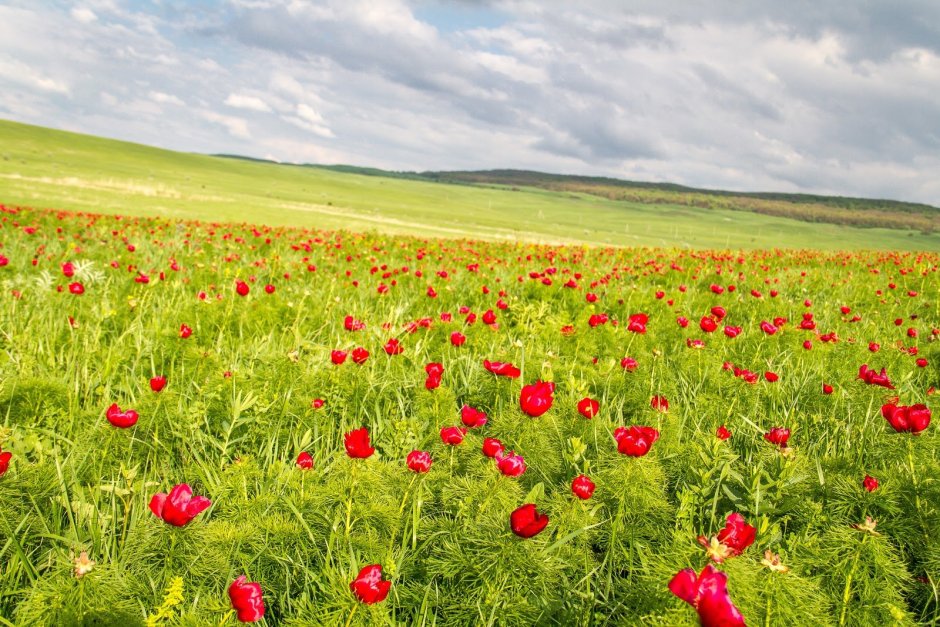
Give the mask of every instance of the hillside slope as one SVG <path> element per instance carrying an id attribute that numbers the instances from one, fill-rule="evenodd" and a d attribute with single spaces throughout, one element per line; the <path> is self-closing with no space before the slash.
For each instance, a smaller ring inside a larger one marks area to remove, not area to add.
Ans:
<path id="1" fill-rule="evenodd" d="M 157 213 L 187 219 L 309 226 L 331 229 L 365 230 L 442 237 L 459 237 L 581 244 L 710 248 L 774 248 L 940 250 L 940 234 L 925 234 L 915 230 L 842 227 L 732 210 L 610 200 L 593 194 L 533 188 L 518 190 L 364 175 L 325 169 L 183 153 L 0 120 L 0 204 L 144 215 Z"/>

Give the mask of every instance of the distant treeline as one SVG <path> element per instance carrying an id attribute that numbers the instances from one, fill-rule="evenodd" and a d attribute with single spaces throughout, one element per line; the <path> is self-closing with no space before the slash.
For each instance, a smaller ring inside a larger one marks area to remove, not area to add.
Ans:
<path id="1" fill-rule="evenodd" d="M 738 192 L 687 187 L 677 184 L 630 181 L 611 178 L 552 174 L 521 170 L 395 172 L 378 169 L 344 165 L 310 166 L 354 174 L 458 184 L 507 187 L 511 189 L 538 188 L 562 193 L 587 194 L 618 201 L 648 204 L 678 205 L 712 209 L 747 211 L 810 222 L 819 222 L 860 227 L 877 227 L 918 231 L 929 233 L 940 230 L 940 208 L 925 204 L 881 199 L 770 192 Z"/>

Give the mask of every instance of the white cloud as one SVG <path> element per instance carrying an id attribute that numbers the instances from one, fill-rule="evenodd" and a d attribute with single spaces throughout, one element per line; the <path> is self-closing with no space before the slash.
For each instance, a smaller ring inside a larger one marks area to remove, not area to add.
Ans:
<path id="1" fill-rule="evenodd" d="M 231 136 L 241 139 L 250 139 L 251 137 L 247 122 L 245 119 L 217 113 L 213 111 L 204 110 L 198 113 L 201 118 L 212 123 L 220 125 L 227 129 Z"/>
<path id="2" fill-rule="evenodd" d="M 335 135 L 326 124 L 322 116 L 315 110 L 307 104 L 301 103 L 296 106 L 295 115 L 282 116 L 284 120 L 300 128 L 325 138 L 331 138 Z"/>
<path id="3" fill-rule="evenodd" d="M 89 24 L 98 20 L 97 15 L 90 9 L 86 7 L 75 7 L 69 12 L 73 19 L 83 24 Z"/>
<path id="4" fill-rule="evenodd" d="M 224 103 L 230 107 L 262 112 L 270 112 L 272 108 L 259 97 L 242 94 L 230 93 Z"/>
<path id="5" fill-rule="evenodd" d="M 151 100 L 163 104 L 171 104 L 179 106 L 185 106 L 185 103 L 179 98 L 173 95 L 157 91 L 151 91 L 148 95 Z"/>

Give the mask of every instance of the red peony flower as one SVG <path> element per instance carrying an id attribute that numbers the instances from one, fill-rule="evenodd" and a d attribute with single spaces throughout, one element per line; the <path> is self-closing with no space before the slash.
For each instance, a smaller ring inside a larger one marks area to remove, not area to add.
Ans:
<path id="1" fill-rule="evenodd" d="M 703 536 L 698 536 L 698 542 L 705 547 L 710 558 L 718 563 L 735 556 L 739 555 L 754 542 L 756 535 L 756 528 L 746 523 L 742 515 L 735 512 L 727 517 L 725 526 L 710 542 Z"/>
<path id="2" fill-rule="evenodd" d="M 192 328 L 191 328 L 185 324 L 180 324 L 179 337 L 185 339 L 189 338 L 193 332 Z"/>
<path id="3" fill-rule="evenodd" d="M 863 480 L 862 485 L 869 493 L 874 491 L 879 487 L 879 483 L 877 479 L 866 474 Z"/>
<path id="4" fill-rule="evenodd" d="M 652 408 L 663 413 L 667 413 L 669 409 L 669 402 L 665 396 L 656 395 L 651 398 L 650 404 Z"/>
<path id="5" fill-rule="evenodd" d="M 874 385 L 884 387 L 888 389 L 895 389 L 891 383 L 886 373 L 886 369 L 882 368 L 880 373 L 868 368 L 867 364 L 863 364 L 859 369 L 858 378 L 870 385 Z"/>
<path id="6" fill-rule="evenodd" d="M 265 608 L 262 597 L 262 590 L 260 584 L 255 582 L 247 582 L 246 575 L 241 575 L 233 581 L 228 590 L 232 606 L 237 613 L 237 617 L 240 622 L 256 622 L 264 616 Z"/>
<path id="7" fill-rule="evenodd" d="M 732 435 L 730 431 L 722 424 L 716 431 L 716 436 L 718 439 L 723 441 L 729 439 Z"/>
<path id="8" fill-rule="evenodd" d="M 389 592 L 391 586 L 391 582 L 382 580 L 382 567 L 378 564 L 366 566 L 360 570 L 359 575 L 350 583 L 350 588 L 353 592 L 359 601 L 368 604 L 373 604 L 381 602 L 385 600 Z"/>
<path id="9" fill-rule="evenodd" d="M 594 493 L 596 486 L 587 475 L 581 474 L 572 481 L 571 488 L 572 493 L 580 499 L 585 500 L 589 500 Z"/>
<path id="10" fill-rule="evenodd" d="M 554 382 L 547 382 L 537 381 L 536 383 L 524 386 L 521 391 L 520 398 L 520 406 L 523 412 L 532 417 L 539 417 L 548 411 L 552 406 L 554 399 L 553 394 L 555 387 Z"/>
<path id="11" fill-rule="evenodd" d="M 243 281 L 237 279 L 236 284 L 236 291 L 238 295 L 243 296 L 247 296 L 250 290 L 249 285 Z"/>
<path id="12" fill-rule="evenodd" d="M 300 468 L 305 470 L 312 469 L 313 465 L 313 459 L 309 452 L 304 451 L 299 454 L 296 460 L 296 465 Z"/>
<path id="13" fill-rule="evenodd" d="M 931 410 L 925 405 L 921 404 L 917 404 L 910 406 L 897 405 L 896 403 L 889 403 L 882 406 L 882 414 L 893 428 L 898 432 L 909 432 L 916 435 L 923 431 L 929 426 L 931 418 Z"/>
<path id="14" fill-rule="evenodd" d="M 450 341 L 452 345 L 458 347 L 464 345 L 466 341 L 466 336 L 458 331 L 453 331 L 450 336 Z"/>
<path id="15" fill-rule="evenodd" d="M 549 521 L 547 516 L 538 512 L 534 504 L 526 504 L 513 511 L 510 517 L 510 527 L 513 533 L 522 538 L 530 538 L 540 533 L 547 525 Z"/>
<path id="16" fill-rule="evenodd" d="M 774 427 L 768 432 L 764 434 L 764 440 L 781 447 L 786 447 L 790 435 L 790 431 L 791 430 L 779 427 Z"/>
<path id="17" fill-rule="evenodd" d="M 470 428 L 476 428 L 484 426 L 487 422 L 487 414 L 465 404 L 460 410 L 462 423 Z"/>
<path id="18" fill-rule="evenodd" d="M 635 371 L 638 366 L 638 362 L 634 358 L 630 357 L 624 357 L 620 362 L 621 367 L 629 372 Z"/>
<path id="19" fill-rule="evenodd" d="M 432 458 L 428 452 L 418 450 L 414 450 L 408 454 L 406 461 L 408 468 L 417 473 L 425 473 L 429 471 L 432 464 Z"/>
<path id="20" fill-rule="evenodd" d="M 402 347 L 398 339 L 394 338 L 390 338 L 383 347 L 385 352 L 390 355 L 396 355 L 400 354 L 404 351 L 404 347 Z"/>
<path id="21" fill-rule="evenodd" d="M 598 401 L 586 397 L 580 400 L 577 406 L 578 412 L 587 419 L 591 419 L 599 414 L 599 405 Z"/>
<path id="22" fill-rule="evenodd" d="M 368 458 L 375 452 L 375 448 L 370 445 L 370 435 L 367 428 L 363 427 L 344 434 L 344 446 L 348 456 L 351 458 Z"/>
<path id="23" fill-rule="evenodd" d="M 164 389 L 167 383 L 167 377 L 160 375 L 162 376 L 156 376 L 150 379 L 150 386 L 153 392 L 159 393 Z"/>
<path id="24" fill-rule="evenodd" d="M 505 476 L 516 477 L 521 475 L 527 469 L 523 457 L 512 451 L 507 454 L 501 453 L 497 454 L 496 458 L 496 464 L 500 472 Z"/>
<path id="25" fill-rule="evenodd" d="M 629 427 L 618 427 L 614 432 L 614 439 L 616 440 L 618 451 L 622 454 L 635 457 L 641 457 L 646 455 L 660 435 L 658 431 L 652 427 L 642 426 L 633 426 Z"/>
<path id="26" fill-rule="evenodd" d="M 116 403 L 110 406 L 106 411 L 106 419 L 113 425 L 120 428 L 128 428 L 137 423 L 139 416 L 137 412 L 133 409 L 121 410 Z"/>
<path id="27" fill-rule="evenodd" d="M 83 284 L 79 282 L 71 282 L 68 287 L 71 294 L 78 295 L 82 295 L 85 291 Z"/>
<path id="28" fill-rule="evenodd" d="M 4 452 L 0 449 L 0 478 L 8 471 L 10 461 L 12 457 L 12 453 L 8 451 Z"/>
<path id="29" fill-rule="evenodd" d="M 341 365 L 346 361 L 348 354 L 346 351 L 338 350 L 333 350 L 330 355 L 331 361 L 334 365 Z"/>
<path id="30" fill-rule="evenodd" d="M 699 614 L 700 622 L 703 627 L 745 627 L 744 617 L 731 601 L 726 585 L 727 575 L 708 564 L 697 577 L 693 569 L 685 569 L 677 573 L 668 584 L 670 591 L 679 598 L 693 606 Z"/>
<path id="31" fill-rule="evenodd" d="M 492 362 L 488 360 L 483 361 L 484 368 L 495 375 L 504 376 L 512 378 L 517 378 L 521 375 L 521 371 L 510 363 L 496 362 Z"/>
<path id="32" fill-rule="evenodd" d="M 503 451 L 503 445 L 498 439 L 492 438 L 485 438 L 483 443 L 482 450 L 483 454 L 488 457 L 495 458 Z"/>
<path id="33" fill-rule="evenodd" d="M 171 525 L 181 527 L 187 525 L 200 513 L 211 506 L 211 502 L 208 498 L 200 496 L 194 498 L 191 487 L 187 484 L 178 484 L 173 487 L 168 495 L 163 493 L 155 494 L 150 501 L 149 506 L 154 515 Z"/>
<path id="34" fill-rule="evenodd" d="M 351 356 L 354 362 L 358 365 L 362 365 L 368 359 L 369 355 L 368 351 L 362 347 L 357 347 L 351 352 Z"/>
<path id="35" fill-rule="evenodd" d="M 452 426 L 442 428 L 440 432 L 440 436 L 443 443 L 447 445 L 456 446 L 462 443 L 467 430 L 466 428 Z"/>
<path id="36" fill-rule="evenodd" d="M 832 394 L 833 390 L 833 386 L 825 383 L 823 383 L 822 386 L 822 390 L 825 395 L 829 395 Z"/>
<path id="37" fill-rule="evenodd" d="M 766 381 L 773 383 L 773 382 L 777 382 L 779 379 L 779 375 L 771 371 L 766 371 L 764 374 Z"/>

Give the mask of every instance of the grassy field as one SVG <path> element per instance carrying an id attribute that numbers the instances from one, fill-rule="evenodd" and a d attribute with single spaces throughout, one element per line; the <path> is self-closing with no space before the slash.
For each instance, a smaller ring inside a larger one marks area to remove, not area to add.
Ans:
<path id="1" fill-rule="evenodd" d="M 138 145 L 9 122 L 0 121 L 0 204 L 140 215 L 160 215 L 182 218 L 359 231 L 374 230 L 382 233 L 561 243 L 580 243 L 689 248 L 754 248 L 871 249 L 940 251 L 940 234 L 926 235 L 913 231 L 841 227 L 737 211 L 614 201 L 591 195 L 532 189 L 516 191 L 356 175 L 308 167 L 288 166 L 174 152 Z"/>

